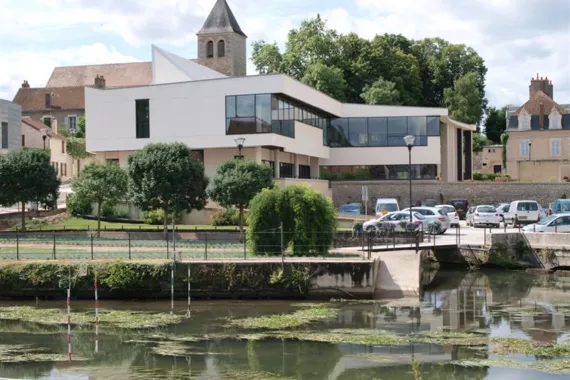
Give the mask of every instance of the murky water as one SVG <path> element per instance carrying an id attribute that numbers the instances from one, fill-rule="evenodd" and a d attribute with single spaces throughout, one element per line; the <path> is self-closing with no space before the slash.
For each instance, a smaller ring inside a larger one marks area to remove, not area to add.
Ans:
<path id="1" fill-rule="evenodd" d="M 378 346 L 359 344 L 270 339 L 234 339 L 249 332 L 228 326 L 228 320 L 292 312 L 305 308 L 299 302 L 195 301 L 191 307 L 191 316 L 180 323 L 160 328 L 140 330 L 113 328 L 102 325 L 98 337 L 91 325 L 74 328 L 72 332 L 72 361 L 67 360 L 67 327 L 0 319 L 0 378 L 21 379 L 342 379 L 543 379 L 570 377 L 565 368 L 570 368 L 569 358 L 559 357 L 557 370 L 538 366 L 545 358 L 523 353 L 499 356 L 488 344 L 470 346 L 430 342 Z M 441 332 L 472 333 L 484 338 L 509 337 L 532 340 L 546 346 L 567 341 L 570 330 L 570 278 L 531 275 L 524 273 L 482 273 L 439 272 L 424 276 L 426 283 L 418 299 L 382 300 L 372 303 L 321 303 L 338 311 L 338 317 L 301 326 L 296 331 L 327 333 L 341 329 L 352 333 L 376 331 L 380 334 L 403 336 Z M 170 312 L 170 302 L 114 302 L 102 300 L 99 306 L 104 309 Z M 37 307 L 66 309 L 65 301 L 37 301 Z M 94 302 L 76 301 L 71 305 L 74 311 L 93 311 Z M 174 313 L 186 314 L 186 303 L 176 301 Z M 0 306 L 36 306 L 36 302 L 4 303 Z M 201 337 L 193 342 L 191 337 Z M 418 363 L 414 370 L 412 362 Z M 161 342 L 161 337 L 170 337 Z"/>

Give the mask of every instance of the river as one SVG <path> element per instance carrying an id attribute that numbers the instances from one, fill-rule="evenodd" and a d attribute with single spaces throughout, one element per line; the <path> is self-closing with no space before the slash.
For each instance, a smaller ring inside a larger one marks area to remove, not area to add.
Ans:
<path id="1" fill-rule="evenodd" d="M 183 317 L 174 323 L 148 328 L 120 327 L 101 322 L 96 335 L 93 322 L 71 326 L 71 361 L 68 360 L 68 336 L 65 301 L 0 301 L 0 342 L 0 378 L 19 379 L 334 379 L 342 380 L 375 379 L 545 379 L 570 377 L 570 346 L 565 346 L 570 330 L 570 300 L 564 290 L 570 289 L 570 278 L 532 275 L 522 272 L 440 272 L 425 275 L 421 295 L 414 298 L 368 302 L 228 301 L 193 301 L 187 316 L 187 302 L 177 300 L 174 305 L 174 315 Z M 295 315 L 296 310 L 333 309 L 333 315 L 302 323 L 292 330 L 278 324 L 291 322 L 279 319 L 269 330 L 235 325 L 232 321 L 282 314 Z M 171 302 L 123 302 L 100 300 L 101 312 L 124 311 L 170 315 Z M 504 337 L 529 342 L 534 350 L 557 345 L 568 350 L 550 357 L 535 352 L 513 349 Z M 56 323 L 26 316 L 25 310 L 55 310 L 64 318 Z M 71 301 L 72 312 L 94 316 L 94 301 Z M 366 337 L 389 336 L 391 340 L 382 345 Z"/>

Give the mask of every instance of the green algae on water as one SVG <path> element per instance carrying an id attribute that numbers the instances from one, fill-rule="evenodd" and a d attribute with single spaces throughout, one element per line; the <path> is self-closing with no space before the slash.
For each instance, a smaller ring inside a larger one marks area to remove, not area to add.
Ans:
<path id="1" fill-rule="evenodd" d="M 294 328 L 321 320 L 333 318 L 338 314 L 338 310 L 326 308 L 327 307 L 320 307 L 318 308 L 302 309 L 290 314 L 280 314 L 234 320 L 229 321 L 231 326 L 247 329 L 266 329 L 273 330 Z"/>
<path id="2" fill-rule="evenodd" d="M 0 344 L 0 363 L 20 363 L 43 362 L 53 362 L 68 361 L 68 356 L 64 354 L 57 354 L 49 352 L 45 349 L 33 347 L 32 345 L 8 345 Z M 85 360 L 84 358 L 74 357 L 74 360 Z"/>

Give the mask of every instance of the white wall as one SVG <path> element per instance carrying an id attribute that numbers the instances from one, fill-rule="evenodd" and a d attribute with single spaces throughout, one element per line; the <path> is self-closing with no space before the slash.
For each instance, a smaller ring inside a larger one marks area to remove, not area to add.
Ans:
<path id="1" fill-rule="evenodd" d="M 43 140 L 42 136 L 43 136 L 42 132 L 22 122 L 21 125 L 21 131 L 25 138 L 25 147 L 43 148 Z"/>
<path id="2" fill-rule="evenodd" d="M 364 147 L 358 148 L 354 147 L 344 148 L 336 148 L 330 149 L 330 159 L 320 159 L 319 164 L 323 166 L 358 165 L 389 165 L 406 164 L 409 162 L 408 149 L 404 146 L 399 147 Z M 428 137 L 428 146 L 417 146 L 412 149 L 412 164 L 440 164 L 441 160 L 440 149 L 441 151 L 440 137 Z"/>

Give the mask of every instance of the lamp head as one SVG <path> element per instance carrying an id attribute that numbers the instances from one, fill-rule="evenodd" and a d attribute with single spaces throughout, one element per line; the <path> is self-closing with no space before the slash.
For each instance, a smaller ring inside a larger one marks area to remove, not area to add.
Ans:
<path id="1" fill-rule="evenodd" d="M 415 138 L 416 137 L 412 135 L 408 135 L 403 138 L 407 147 L 412 147 L 414 144 Z"/>
<path id="2" fill-rule="evenodd" d="M 241 137 L 237 138 L 236 137 L 235 141 L 238 147 L 243 147 L 245 140 L 245 138 Z"/>

